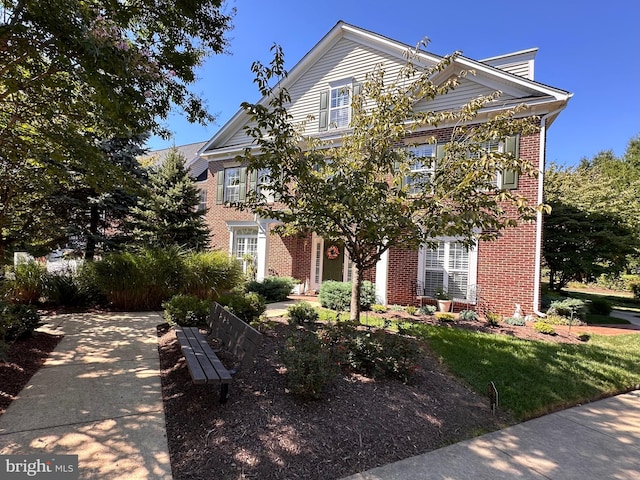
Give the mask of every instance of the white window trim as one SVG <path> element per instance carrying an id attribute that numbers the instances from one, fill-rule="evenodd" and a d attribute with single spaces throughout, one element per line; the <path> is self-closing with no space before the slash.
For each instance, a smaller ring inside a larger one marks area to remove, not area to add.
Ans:
<path id="1" fill-rule="evenodd" d="M 405 149 L 413 155 L 410 158 L 410 169 L 411 175 L 423 175 L 432 177 L 435 172 L 436 164 L 435 165 L 436 149 L 436 145 L 430 144 L 413 145 Z M 412 194 L 418 193 L 417 187 L 412 186 L 414 178 L 406 177 L 405 182 L 409 188 L 409 193 Z M 419 160 L 424 158 L 429 158 L 433 159 L 430 166 L 426 166 Z M 428 155 L 424 154 L 426 149 L 430 149 L 430 154 Z"/>
<path id="2" fill-rule="evenodd" d="M 240 196 L 240 183 L 241 173 L 240 171 L 241 167 L 230 167 L 224 169 L 224 190 L 223 195 L 225 203 L 239 202 Z M 237 183 L 233 185 L 230 184 L 232 170 L 236 172 L 234 178 L 237 178 Z M 231 193 L 232 188 L 236 193 Z M 233 194 L 233 199 L 230 198 Z"/>
<path id="3" fill-rule="evenodd" d="M 475 247 L 469 249 L 468 264 L 467 297 L 469 296 L 469 287 L 477 284 L 478 247 L 477 242 Z M 425 264 L 426 262 L 426 250 L 428 249 L 427 245 L 423 245 L 419 250 L 418 267 L 418 282 L 423 285 L 427 269 Z M 432 239 L 435 241 L 440 241 L 444 242 L 446 251 L 444 263 L 446 272 L 448 268 L 448 255 L 450 244 L 461 241 L 461 239 L 452 237 L 439 237 Z M 443 281 L 443 287 L 446 291 L 448 284 L 447 286 L 448 276 L 444 276 Z M 467 299 L 458 299 L 462 301 Z"/>
<path id="4" fill-rule="evenodd" d="M 329 83 L 329 91 L 328 120 L 328 130 L 339 130 L 348 128 L 351 122 L 352 112 L 351 104 L 352 100 L 352 79 L 347 79 Z M 345 125 L 339 125 L 334 121 L 332 121 L 332 113 L 344 109 L 345 109 L 347 114 L 347 119 Z M 347 100 L 346 105 L 332 107 L 333 92 L 339 95 L 346 92 Z"/>

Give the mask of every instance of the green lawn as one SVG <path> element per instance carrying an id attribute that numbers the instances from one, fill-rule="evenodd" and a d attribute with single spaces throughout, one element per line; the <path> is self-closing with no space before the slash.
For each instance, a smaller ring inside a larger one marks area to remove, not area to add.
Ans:
<path id="1" fill-rule="evenodd" d="M 509 410 L 520 421 L 572 405 L 629 390 L 640 385 L 640 334 L 609 337 L 593 335 L 587 344 L 559 344 L 548 342 L 524 340 L 500 335 L 478 333 L 455 328 L 421 325 L 414 328 L 416 334 L 425 340 L 451 372 L 461 378 L 481 394 L 485 394 L 489 382 L 493 381 L 498 389 L 500 407 Z"/>

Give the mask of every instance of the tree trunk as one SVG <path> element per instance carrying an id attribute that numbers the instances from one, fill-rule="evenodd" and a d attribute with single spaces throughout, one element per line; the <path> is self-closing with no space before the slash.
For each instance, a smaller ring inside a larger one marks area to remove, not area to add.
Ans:
<path id="1" fill-rule="evenodd" d="M 351 292 L 350 321 L 359 323 L 360 315 L 360 294 L 362 283 L 362 271 L 354 263 L 353 270 L 352 293 Z"/>
<path id="2" fill-rule="evenodd" d="M 85 251 L 84 259 L 87 261 L 93 261 L 95 256 L 96 244 L 96 239 L 98 235 L 99 221 L 99 211 L 97 206 L 93 205 L 90 208 L 90 218 L 89 233 L 87 236 L 87 241 Z"/>

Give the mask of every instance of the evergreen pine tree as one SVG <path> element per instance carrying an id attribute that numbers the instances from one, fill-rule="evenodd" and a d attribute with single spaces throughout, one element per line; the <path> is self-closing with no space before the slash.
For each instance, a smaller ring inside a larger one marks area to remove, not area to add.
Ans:
<path id="1" fill-rule="evenodd" d="M 166 246 L 175 245 L 188 249 L 202 250 L 208 248 L 210 233 L 204 218 L 207 210 L 199 210 L 200 196 L 199 191 L 185 168 L 185 159 L 174 146 L 168 154 L 160 167 L 156 170 L 152 170 L 150 177 L 149 193 L 148 197 L 141 201 L 135 212 L 135 223 L 134 236 L 139 243 L 154 246 Z"/>

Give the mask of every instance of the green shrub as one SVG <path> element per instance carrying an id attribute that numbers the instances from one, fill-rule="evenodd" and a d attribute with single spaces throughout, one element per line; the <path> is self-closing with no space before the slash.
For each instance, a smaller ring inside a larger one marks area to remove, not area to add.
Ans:
<path id="1" fill-rule="evenodd" d="M 504 319 L 504 322 L 510 325 L 515 326 L 525 326 L 525 319 L 522 317 L 508 317 Z"/>
<path id="2" fill-rule="evenodd" d="M 48 303 L 60 306 L 75 307 L 86 306 L 90 304 L 97 296 L 92 288 L 87 284 L 83 282 L 84 278 L 77 274 L 68 272 L 50 275 L 46 296 Z"/>
<path id="3" fill-rule="evenodd" d="M 28 261 L 30 262 L 20 263 L 11 269 L 6 282 L 8 297 L 16 302 L 22 303 L 33 304 L 37 303 L 47 290 L 50 276 L 47 271 L 45 266 L 34 261 Z"/>
<path id="4" fill-rule="evenodd" d="M 487 312 L 485 315 L 487 323 L 490 327 L 494 327 L 499 325 L 500 321 L 502 320 L 502 316 L 499 314 L 491 312 Z"/>
<path id="5" fill-rule="evenodd" d="M 562 300 L 558 300 L 551 303 L 547 313 L 553 315 L 559 315 L 564 317 L 571 318 L 573 312 L 573 318 L 584 320 L 586 317 L 586 303 L 582 300 L 569 297 Z"/>
<path id="6" fill-rule="evenodd" d="M 231 290 L 240 283 L 243 275 L 241 265 L 225 251 L 213 251 L 209 252 L 191 252 L 184 255 L 184 278 L 181 287 L 181 292 L 190 295 L 194 295 L 202 299 L 215 299 L 221 294 Z"/>
<path id="7" fill-rule="evenodd" d="M 378 304 L 374 304 L 369 308 L 375 313 L 380 313 L 378 314 L 384 313 L 387 311 L 387 307 L 384 305 Z"/>
<path id="8" fill-rule="evenodd" d="M 424 315 L 432 315 L 437 311 L 437 307 L 434 305 L 424 305 L 420 307 L 419 312 Z"/>
<path id="9" fill-rule="evenodd" d="M 550 324 L 545 321 L 536 321 L 534 324 L 534 329 L 538 332 L 544 334 L 550 335 L 554 335 L 555 334 L 555 330 Z"/>
<path id="10" fill-rule="evenodd" d="M 177 247 L 163 249 L 157 248 L 145 248 L 138 252 L 128 252 L 107 254 L 102 260 L 92 263 L 94 281 L 99 292 L 117 309 L 134 311 L 151 310 L 159 310 L 163 301 L 168 299 L 179 291 L 179 286 L 184 282 L 184 268 L 183 253 Z"/>
<path id="11" fill-rule="evenodd" d="M 40 323 L 40 317 L 36 309 L 33 307 L 21 304 L 15 304 L 0 302 L 0 342 L 9 342 L 29 336 L 37 328 Z"/>
<path id="12" fill-rule="evenodd" d="M 635 299 L 640 301 L 640 275 L 625 275 L 624 277 L 626 288 L 627 290 L 632 292 Z"/>
<path id="13" fill-rule="evenodd" d="M 409 315 L 414 315 L 417 313 L 418 309 L 417 307 L 410 305 L 406 307 L 405 310 Z"/>
<path id="14" fill-rule="evenodd" d="M 164 309 L 164 317 L 169 324 L 183 326 L 196 326 L 205 324 L 211 308 L 211 302 L 206 300 L 202 300 L 195 296 L 189 295 L 180 294 L 172 296 L 170 300 L 163 302 L 162 306 Z"/>
<path id="15" fill-rule="evenodd" d="M 332 354 L 332 359 L 344 367 L 366 376 L 375 377 L 385 377 L 397 379 L 407 384 L 415 372 L 417 363 L 421 353 L 419 346 L 414 339 L 387 332 L 383 329 L 362 331 L 358 330 L 356 325 L 346 322 L 342 322 L 335 325 L 328 326 L 321 331 L 321 342 Z"/>
<path id="16" fill-rule="evenodd" d="M 569 318 L 555 314 L 548 314 L 545 318 L 545 322 L 552 325 L 582 325 L 582 326 L 587 324 L 575 316 L 573 321 Z"/>
<path id="17" fill-rule="evenodd" d="M 288 322 L 292 325 L 303 325 L 309 323 L 313 323 L 318 321 L 319 315 L 315 308 L 309 302 L 300 302 L 288 307 L 287 311 L 289 319 Z"/>
<path id="18" fill-rule="evenodd" d="M 287 376 L 290 387 L 293 393 L 305 399 L 319 399 L 327 385 L 334 379 L 338 372 L 337 364 L 332 358 L 330 350 L 324 347 L 314 332 L 302 330 L 287 338 L 284 350 L 280 354 L 287 371 Z"/>
<path id="19" fill-rule="evenodd" d="M 591 301 L 588 306 L 589 312 L 593 314 L 603 315 L 607 316 L 611 314 L 612 308 L 611 304 L 605 299 L 596 298 Z"/>
<path id="20" fill-rule="evenodd" d="M 475 311 L 471 310 L 463 310 L 459 312 L 459 318 L 466 321 L 477 321 L 479 318 L 478 314 Z"/>
<path id="21" fill-rule="evenodd" d="M 266 309 L 264 298 L 255 292 L 246 293 L 234 291 L 220 296 L 218 301 L 222 305 L 227 306 L 229 310 L 239 318 L 247 323 L 250 323 L 259 319 Z"/>
<path id="22" fill-rule="evenodd" d="M 326 281 L 321 284 L 318 300 L 323 307 L 338 311 L 347 311 L 350 309 L 351 297 L 351 282 Z M 375 287 L 370 281 L 363 281 L 360 296 L 360 305 L 362 309 L 368 310 L 371 305 L 375 303 Z"/>
<path id="23" fill-rule="evenodd" d="M 437 320 L 443 322 L 452 322 L 455 320 L 455 316 L 453 313 L 443 312 L 439 312 L 435 314 Z"/>
<path id="24" fill-rule="evenodd" d="M 267 301 L 272 301 L 276 302 L 286 300 L 290 294 L 295 284 L 295 280 L 290 277 L 278 277 L 273 276 L 269 277 L 265 277 L 262 282 L 254 281 L 247 282 L 246 289 L 247 291 L 257 293 L 263 296 Z"/>

